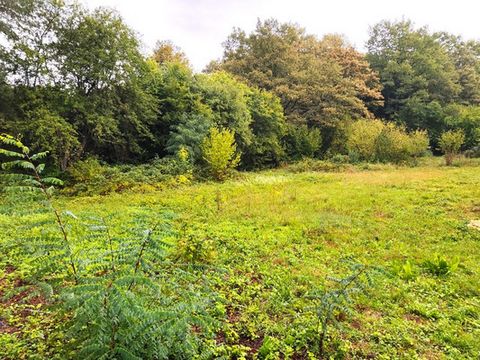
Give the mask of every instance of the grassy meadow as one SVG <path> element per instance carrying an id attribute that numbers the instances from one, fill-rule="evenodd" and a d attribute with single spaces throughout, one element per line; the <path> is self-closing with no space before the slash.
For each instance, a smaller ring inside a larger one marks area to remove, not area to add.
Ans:
<path id="1" fill-rule="evenodd" d="M 418 167 L 372 166 L 368 169 L 353 168 L 338 172 L 291 172 L 288 168 L 240 175 L 223 183 L 204 182 L 178 186 L 158 191 L 146 189 L 102 196 L 55 197 L 55 205 L 87 220 L 91 214 L 101 215 L 110 223 L 113 236 L 120 236 L 133 217 L 142 216 L 150 221 L 167 209 L 174 213 L 173 232 L 166 240 L 170 245 L 167 250 L 172 261 L 203 264 L 199 271 L 211 284 L 215 297 L 209 308 L 218 321 L 215 334 L 205 341 L 206 346 L 215 349 L 210 358 L 299 359 L 318 358 L 318 321 L 311 293 L 327 291 L 336 285 L 328 277 L 344 277 L 349 271 L 341 260 L 349 257 L 360 263 L 381 268 L 373 277 L 373 284 L 352 297 L 349 311 L 336 313 L 335 326 L 330 326 L 325 345 L 325 357 L 355 359 L 479 359 L 480 350 L 480 231 L 468 227 L 469 220 L 480 219 L 480 167 L 472 165 L 449 168 L 430 162 Z M 28 277 L 35 265 L 35 251 L 27 241 L 46 230 L 45 224 L 53 221 L 52 215 L 42 210 L 42 203 L 7 199 L 1 199 L 0 226 L 0 241 L 2 252 L 0 271 L 0 358 L 69 358 L 69 345 L 75 342 L 62 330 L 69 314 L 57 310 L 54 300 L 48 299 Z M 95 239 L 78 237 L 77 248 L 83 251 L 95 248 Z M 60 279 L 50 292 L 55 300 L 56 288 L 64 285 Z"/>

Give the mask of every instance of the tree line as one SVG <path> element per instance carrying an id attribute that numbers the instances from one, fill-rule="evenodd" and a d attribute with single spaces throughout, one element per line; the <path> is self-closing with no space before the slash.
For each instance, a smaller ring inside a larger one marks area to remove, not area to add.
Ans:
<path id="1" fill-rule="evenodd" d="M 351 133 L 370 126 L 401 138 L 412 135 L 407 148 L 417 147 L 410 154 L 419 153 L 417 139 L 424 133 L 432 150 L 437 151 L 441 134 L 448 130 L 461 130 L 464 135 L 463 149 L 475 148 L 480 142 L 480 42 L 445 33 L 432 33 L 426 28 L 417 28 L 409 21 L 381 22 L 371 28 L 366 54 L 359 52 L 341 36 L 329 35 L 319 38 L 308 33 L 298 25 L 270 20 L 259 21 L 251 34 L 236 28 L 224 43 L 223 57 L 210 63 L 201 74 L 193 71 L 185 54 L 169 41 L 158 42 L 152 54 L 144 55 L 137 36 L 114 10 L 103 8 L 88 10 L 77 3 L 52 0 L 0 0 L 0 131 L 19 136 L 34 149 L 49 150 L 55 166 L 63 171 L 78 160 L 93 156 L 110 163 L 139 163 L 188 151 L 189 160 L 195 164 L 206 163 L 205 154 L 228 153 L 243 170 L 278 166 L 282 162 L 308 157 L 328 157 L 337 154 L 352 155 L 352 138 L 363 138 Z M 231 136 L 235 141 L 222 141 L 236 150 L 206 149 L 206 144 L 223 145 L 213 136 Z M 391 124 L 383 128 L 376 118 Z"/>

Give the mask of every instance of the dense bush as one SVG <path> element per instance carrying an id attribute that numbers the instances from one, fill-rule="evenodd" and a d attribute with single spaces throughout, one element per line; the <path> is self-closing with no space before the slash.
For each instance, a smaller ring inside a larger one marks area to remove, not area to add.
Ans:
<path id="1" fill-rule="evenodd" d="M 441 150 L 445 155 L 446 166 L 452 165 L 453 160 L 460 150 L 465 140 L 465 136 L 462 130 L 451 130 L 443 133 L 442 134 L 439 141 L 439 146 Z"/>
<path id="2" fill-rule="evenodd" d="M 359 120 L 352 124 L 348 132 L 347 145 L 347 149 L 350 155 L 354 159 L 369 161 L 374 161 L 376 156 L 376 142 L 385 125 L 381 121 L 377 120 Z"/>
<path id="3" fill-rule="evenodd" d="M 303 159 L 288 165 L 286 168 L 287 171 L 295 173 L 308 172 L 336 172 L 346 170 L 352 166 L 344 162 L 335 161 L 331 160 L 323 160 L 308 158 Z"/>
<path id="4" fill-rule="evenodd" d="M 451 129 L 462 130 L 465 135 L 464 147 L 468 149 L 472 148 L 480 144 L 480 106 L 467 106 L 455 104 L 456 105 L 450 105 L 447 109 L 447 115 L 445 118 L 445 124 Z"/>
<path id="5" fill-rule="evenodd" d="M 227 129 L 222 129 L 212 128 L 202 144 L 202 149 L 203 157 L 212 176 L 218 180 L 223 180 L 227 176 L 229 171 L 236 168 L 240 161 L 240 155 L 237 151 L 233 132 Z"/>
<path id="6" fill-rule="evenodd" d="M 322 144 L 322 137 L 319 129 L 309 128 L 305 125 L 289 125 L 287 128 L 287 132 L 284 141 L 287 153 L 291 159 L 300 159 L 304 157 L 314 157 L 318 152 Z"/>
<path id="7" fill-rule="evenodd" d="M 350 157 L 355 160 L 387 162 L 398 163 L 407 162 L 419 156 L 423 155 L 427 151 L 429 142 L 426 132 L 422 131 L 416 131 L 409 133 L 403 128 L 390 123 L 384 123 L 379 120 L 360 120 L 353 123 L 348 132 L 347 147 Z"/>
<path id="8" fill-rule="evenodd" d="M 173 157 L 158 158 L 149 163 L 138 165 L 124 165 L 110 166 L 94 158 L 89 158 L 77 162 L 68 169 L 68 179 L 71 186 L 64 191 L 68 193 L 99 194 L 105 194 L 111 192 L 119 192 L 134 188 L 141 190 L 146 190 L 160 188 L 167 186 L 189 183 L 193 175 L 193 167 L 186 157 L 177 156 Z"/>

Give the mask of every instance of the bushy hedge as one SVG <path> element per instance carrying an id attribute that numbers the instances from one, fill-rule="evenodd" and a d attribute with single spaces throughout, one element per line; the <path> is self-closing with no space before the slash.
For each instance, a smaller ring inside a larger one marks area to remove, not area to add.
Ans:
<path id="1" fill-rule="evenodd" d="M 379 120 L 360 120 L 351 124 L 348 130 L 347 148 L 350 158 L 357 161 L 372 161 L 398 163 L 408 162 L 417 157 L 424 155 L 428 149 L 429 142 L 427 132 L 418 130 L 408 133 L 404 128 L 391 123 L 385 123 Z"/>
<path id="2" fill-rule="evenodd" d="M 72 194 L 105 194 L 113 192 L 121 192 L 128 189 L 147 190 L 152 190 L 161 188 L 167 186 L 177 185 L 191 182 L 193 169 L 191 163 L 187 160 L 177 157 L 166 157 L 157 159 L 147 164 L 135 165 L 127 165 L 111 166 L 104 163 L 95 158 L 88 158 L 85 160 L 77 162 L 68 169 L 68 181 L 70 186 L 65 190 Z"/>

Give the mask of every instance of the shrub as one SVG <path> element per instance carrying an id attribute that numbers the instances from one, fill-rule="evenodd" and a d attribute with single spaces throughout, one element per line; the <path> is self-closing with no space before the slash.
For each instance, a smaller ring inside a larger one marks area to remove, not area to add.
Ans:
<path id="1" fill-rule="evenodd" d="M 448 128 L 462 130 L 465 136 L 464 145 L 465 147 L 470 148 L 480 144 L 480 106 L 453 104 L 446 107 L 446 115 L 444 121 Z"/>
<path id="2" fill-rule="evenodd" d="M 452 130 L 442 133 L 439 141 L 439 145 L 441 150 L 445 155 L 446 166 L 452 165 L 453 160 L 458 153 L 459 153 L 460 149 L 464 142 L 465 138 L 463 131 L 459 130 Z"/>
<path id="3" fill-rule="evenodd" d="M 377 161 L 386 162 L 398 163 L 407 161 L 410 157 L 409 149 L 410 143 L 410 139 L 407 133 L 403 129 L 398 127 L 391 123 L 389 123 L 384 125 L 383 129 L 377 138 L 375 144 L 375 156 Z"/>
<path id="4" fill-rule="evenodd" d="M 105 171 L 105 167 L 101 164 L 99 160 L 93 157 L 86 158 L 88 159 L 78 161 L 74 164 L 68 168 L 68 174 L 73 182 L 77 183 L 80 182 L 90 182 L 103 176 Z"/>
<path id="5" fill-rule="evenodd" d="M 192 176 L 193 166 L 189 160 L 189 153 L 183 147 L 175 157 L 158 158 L 149 163 L 140 165 L 126 165 L 112 166 L 102 163 L 94 158 L 89 158 L 77 162 L 68 169 L 68 173 L 71 186 L 67 191 L 71 193 L 100 194 L 106 194 L 112 192 L 119 192 L 137 187 L 148 188 L 148 186 L 155 187 L 176 183 L 182 183 L 189 182 Z"/>
<path id="6" fill-rule="evenodd" d="M 454 272 L 458 267 L 460 261 L 458 257 L 455 258 L 450 261 L 444 257 L 437 254 L 433 259 L 425 261 L 424 265 L 428 272 L 434 275 L 439 276 L 445 276 L 450 274 Z"/>
<path id="7" fill-rule="evenodd" d="M 204 236 L 201 232 L 194 229 L 189 229 L 184 227 L 178 239 L 173 255 L 174 259 L 189 264 L 193 265 L 208 264 L 212 263 L 216 256 L 215 244 L 212 238 Z"/>
<path id="8" fill-rule="evenodd" d="M 359 160 L 374 161 L 376 154 L 376 140 L 384 128 L 384 124 L 379 120 L 360 120 L 355 122 L 351 125 L 347 141 L 347 149 L 350 155 L 354 159 Z"/>
<path id="9" fill-rule="evenodd" d="M 416 157 L 420 157 L 426 155 L 429 148 L 429 138 L 427 132 L 424 130 L 417 130 L 410 133 L 410 147 L 409 151 L 411 156 Z"/>
<path id="10" fill-rule="evenodd" d="M 322 137 L 319 129 L 309 128 L 305 125 L 296 126 L 291 124 L 287 129 L 287 133 L 284 139 L 286 149 L 290 158 L 295 159 L 300 159 L 305 157 L 310 158 L 317 154 L 322 144 Z"/>
<path id="11" fill-rule="evenodd" d="M 240 155 L 236 151 L 236 145 L 233 131 L 226 129 L 211 128 L 208 136 L 204 140 L 202 144 L 202 149 L 203 157 L 212 176 L 218 180 L 223 180 L 227 175 L 230 170 L 236 168 L 240 160 Z"/>
<path id="12" fill-rule="evenodd" d="M 385 124 L 379 120 L 360 120 L 353 123 L 350 128 L 347 143 L 347 149 L 351 159 L 355 160 L 389 162 L 396 163 L 405 162 L 422 155 L 428 150 L 428 137 L 425 131 L 415 131 L 411 133 L 407 133 L 403 127 L 397 126 L 392 123 Z"/>

